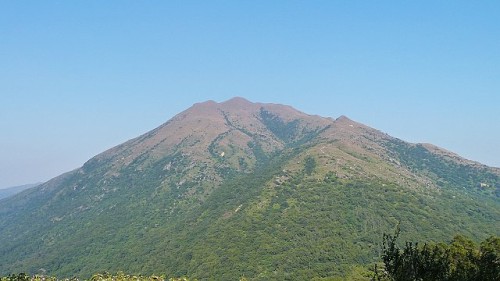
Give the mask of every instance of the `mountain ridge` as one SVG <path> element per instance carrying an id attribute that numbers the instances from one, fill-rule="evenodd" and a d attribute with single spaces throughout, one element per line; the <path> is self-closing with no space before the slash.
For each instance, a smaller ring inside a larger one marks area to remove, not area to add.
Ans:
<path id="1" fill-rule="evenodd" d="M 4 198 L 6 198 L 16 194 L 26 189 L 34 187 L 42 183 L 36 183 L 34 184 L 28 184 L 17 186 L 2 188 L 0 190 L 0 200 Z"/>

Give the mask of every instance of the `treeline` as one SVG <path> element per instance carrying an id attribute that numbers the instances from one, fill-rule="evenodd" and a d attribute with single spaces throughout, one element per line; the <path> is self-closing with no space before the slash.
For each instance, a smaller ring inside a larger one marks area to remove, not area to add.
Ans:
<path id="1" fill-rule="evenodd" d="M 421 245 L 416 242 L 405 242 L 404 246 L 400 247 L 397 242 L 400 233 L 399 228 L 394 235 L 384 234 L 383 239 L 381 262 L 370 269 L 366 267 L 354 266 L 351 273 L 344 277 L 315 278 L 311 280 L 387 281 L 500 281 L 500 237 L 492 236 L 477 244 L 469 238 L 459 235 L 455 236 L 450 243 L 425 243 Z M 198 280 L 185 277 L 167 277 L 163 275 L 157 276 L 128 275 L 122 272 L 113 275 L 106 272 L 93 275 L 88 281 L 193 281 Z M 78 277 L 61 279 L 52 276 L 40 275 L 29 275 L 21 272 L 20 274 L 11 274 L 4 277 L 0 277 L 0 281 L 80 281 Z M 233 280 L 247 281 L 246 277 L 236 276 Z M 279 280 L 283 279 L 278 276 L 274 276 Z"/>
<path id="2" fill-rule="evenodd" d="M 399 247 L 396 242 L 399 235 L 399 230 L 397 230 L 394 236 L 385 234 L 383 238 L 383 249 L 382 259 L 384 264 L 382 268 L 375 267 L 375 275 L 373 280 L 378 281 L 386 280 L 401 281 L 453 281 L 467 281 L 471 280 L 480 281 L 496 281 L 500 280 L 500 237 L 496 236 L 492 236 L 486 239 L 479 244 L 475 244 L 472 240 L 466 237 L 458 235 L 448 244 L 442 243 L 425 243 L 423 246 L 418 243 L 406 242 L 404 247 Z"/>

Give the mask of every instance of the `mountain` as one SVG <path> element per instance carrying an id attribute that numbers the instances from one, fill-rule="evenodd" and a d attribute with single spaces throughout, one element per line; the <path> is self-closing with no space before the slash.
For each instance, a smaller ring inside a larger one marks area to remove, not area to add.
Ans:
<path id="1" fill-rule="evenodd" d="M 0 189 L 0 200 L 4 198 L 6 198 L 18 193 L 26 189 L 34 187 L 40 184 L 41 183 L 36 183 L 38 184 L 30 184 L 18 186 L 11 187 L 5 188 Z"/>
<path id="2" fill-rule="evenodd" d="M 500 170 L 471 161 L 432 145 L 408 143 L 342 116 L 336 119 L 305 114 L 286 105 L 253 103 L 239 97 L 220 103 L 209 101 L 196 104 L 150 132 L 108 150 L 87 161 L 82 167 L 55 178 L 41 185 L 0 201 L 0 272 L 44 272 L 61 277 L 89 278 L 92 273 L 125 271 L 136 274 L 166 273 L 170 276 L 186 275 L 203 280 L 234 280 L 243 276 L 251 280 L 304 280 L 349 274 L 358 265 L 367 265 L 378 259 L 382 234 L 391 231 L 399 221 L 405 239 L 443 241 L 460 232 L 477 240 L 500 234 Z"/>

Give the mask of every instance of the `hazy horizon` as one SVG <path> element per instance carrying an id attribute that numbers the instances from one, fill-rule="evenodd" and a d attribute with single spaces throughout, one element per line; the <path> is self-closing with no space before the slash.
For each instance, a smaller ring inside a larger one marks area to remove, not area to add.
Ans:
<path id="1" fill-rule="evenodd" d="M 155 128 L 195 103 L 210 100 L 221 102 L 237 95 L 255 102 L 286 104 L 306 113 L 335 118 L 342 115 L 409 142 L 430 143 L 490 166 L 500 167 L 499 131 L 500 79 L 500 19 L 500 3 L 493 1 L 472 2 L 468 1 L 441 2 L 423 1 L 408 3 L 393 1 L 364 2 L 360 1 L 272 1 L 233 2 L 93 1 L 78 2 L 34 1 L 5 1 L 0 4 L 0 91 L 2 97 L 0 107 L 0 188 L 42 182 L 79 167 L 90 158 L 112 147 Z"/>

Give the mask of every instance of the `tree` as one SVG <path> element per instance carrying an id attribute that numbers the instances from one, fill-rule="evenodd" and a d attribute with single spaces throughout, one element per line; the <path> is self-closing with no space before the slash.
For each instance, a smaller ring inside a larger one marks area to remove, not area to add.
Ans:
<path id="1" fill-rule="evenodd" d="M 449 247 L 450 253 L 450 274 L 452 275 L 449 277 L 453 280 L 462 281 L 473 280 L 477 280 L 477 276 L 479 268 L 477 262 L 479 258 L 479 252 L 474 242 L 468 238 L 460 235 L 456 235 L 453 239 Z"/>
<path id="2" fill-rule="evenodd" d="M 479 268 L 478 275 L 478 280 L 500 280 L 500 237 L 491 236 L 480 244 L 480 252 L 481 254 L 478 263 Z"/>
<path id="3" fill-rule="evenodd" d="M 374 280 L 417 281 L 440 281 L 444 280 L 457 281 L 475 280 L 479 281 L 500 280 L 500 238 L 492 236 L 481 243 L 480 248 L 469 238 L 459 235 L 455 236 L 449 245 L 441 243 L 437 244 L 426 244 L 422 247 L 418 247 L 418 243 L 406 242 L 404 248 L 400 249 L 396 243 L 399 233 L 399 227 L 394 235 L 390 235 L 384 234 L 383 239 L 382 254 L 382 258 L 385 268 L 384 272 L 379 270 L 375 267 Z"/>
<path id="4" fill-rule="evenodd" d="M 305 158 L 304 171 L 307 175 L 311 175 L 314 170 L 316 167 L 316 161 L 313 156 L 309 156 Z"/>

